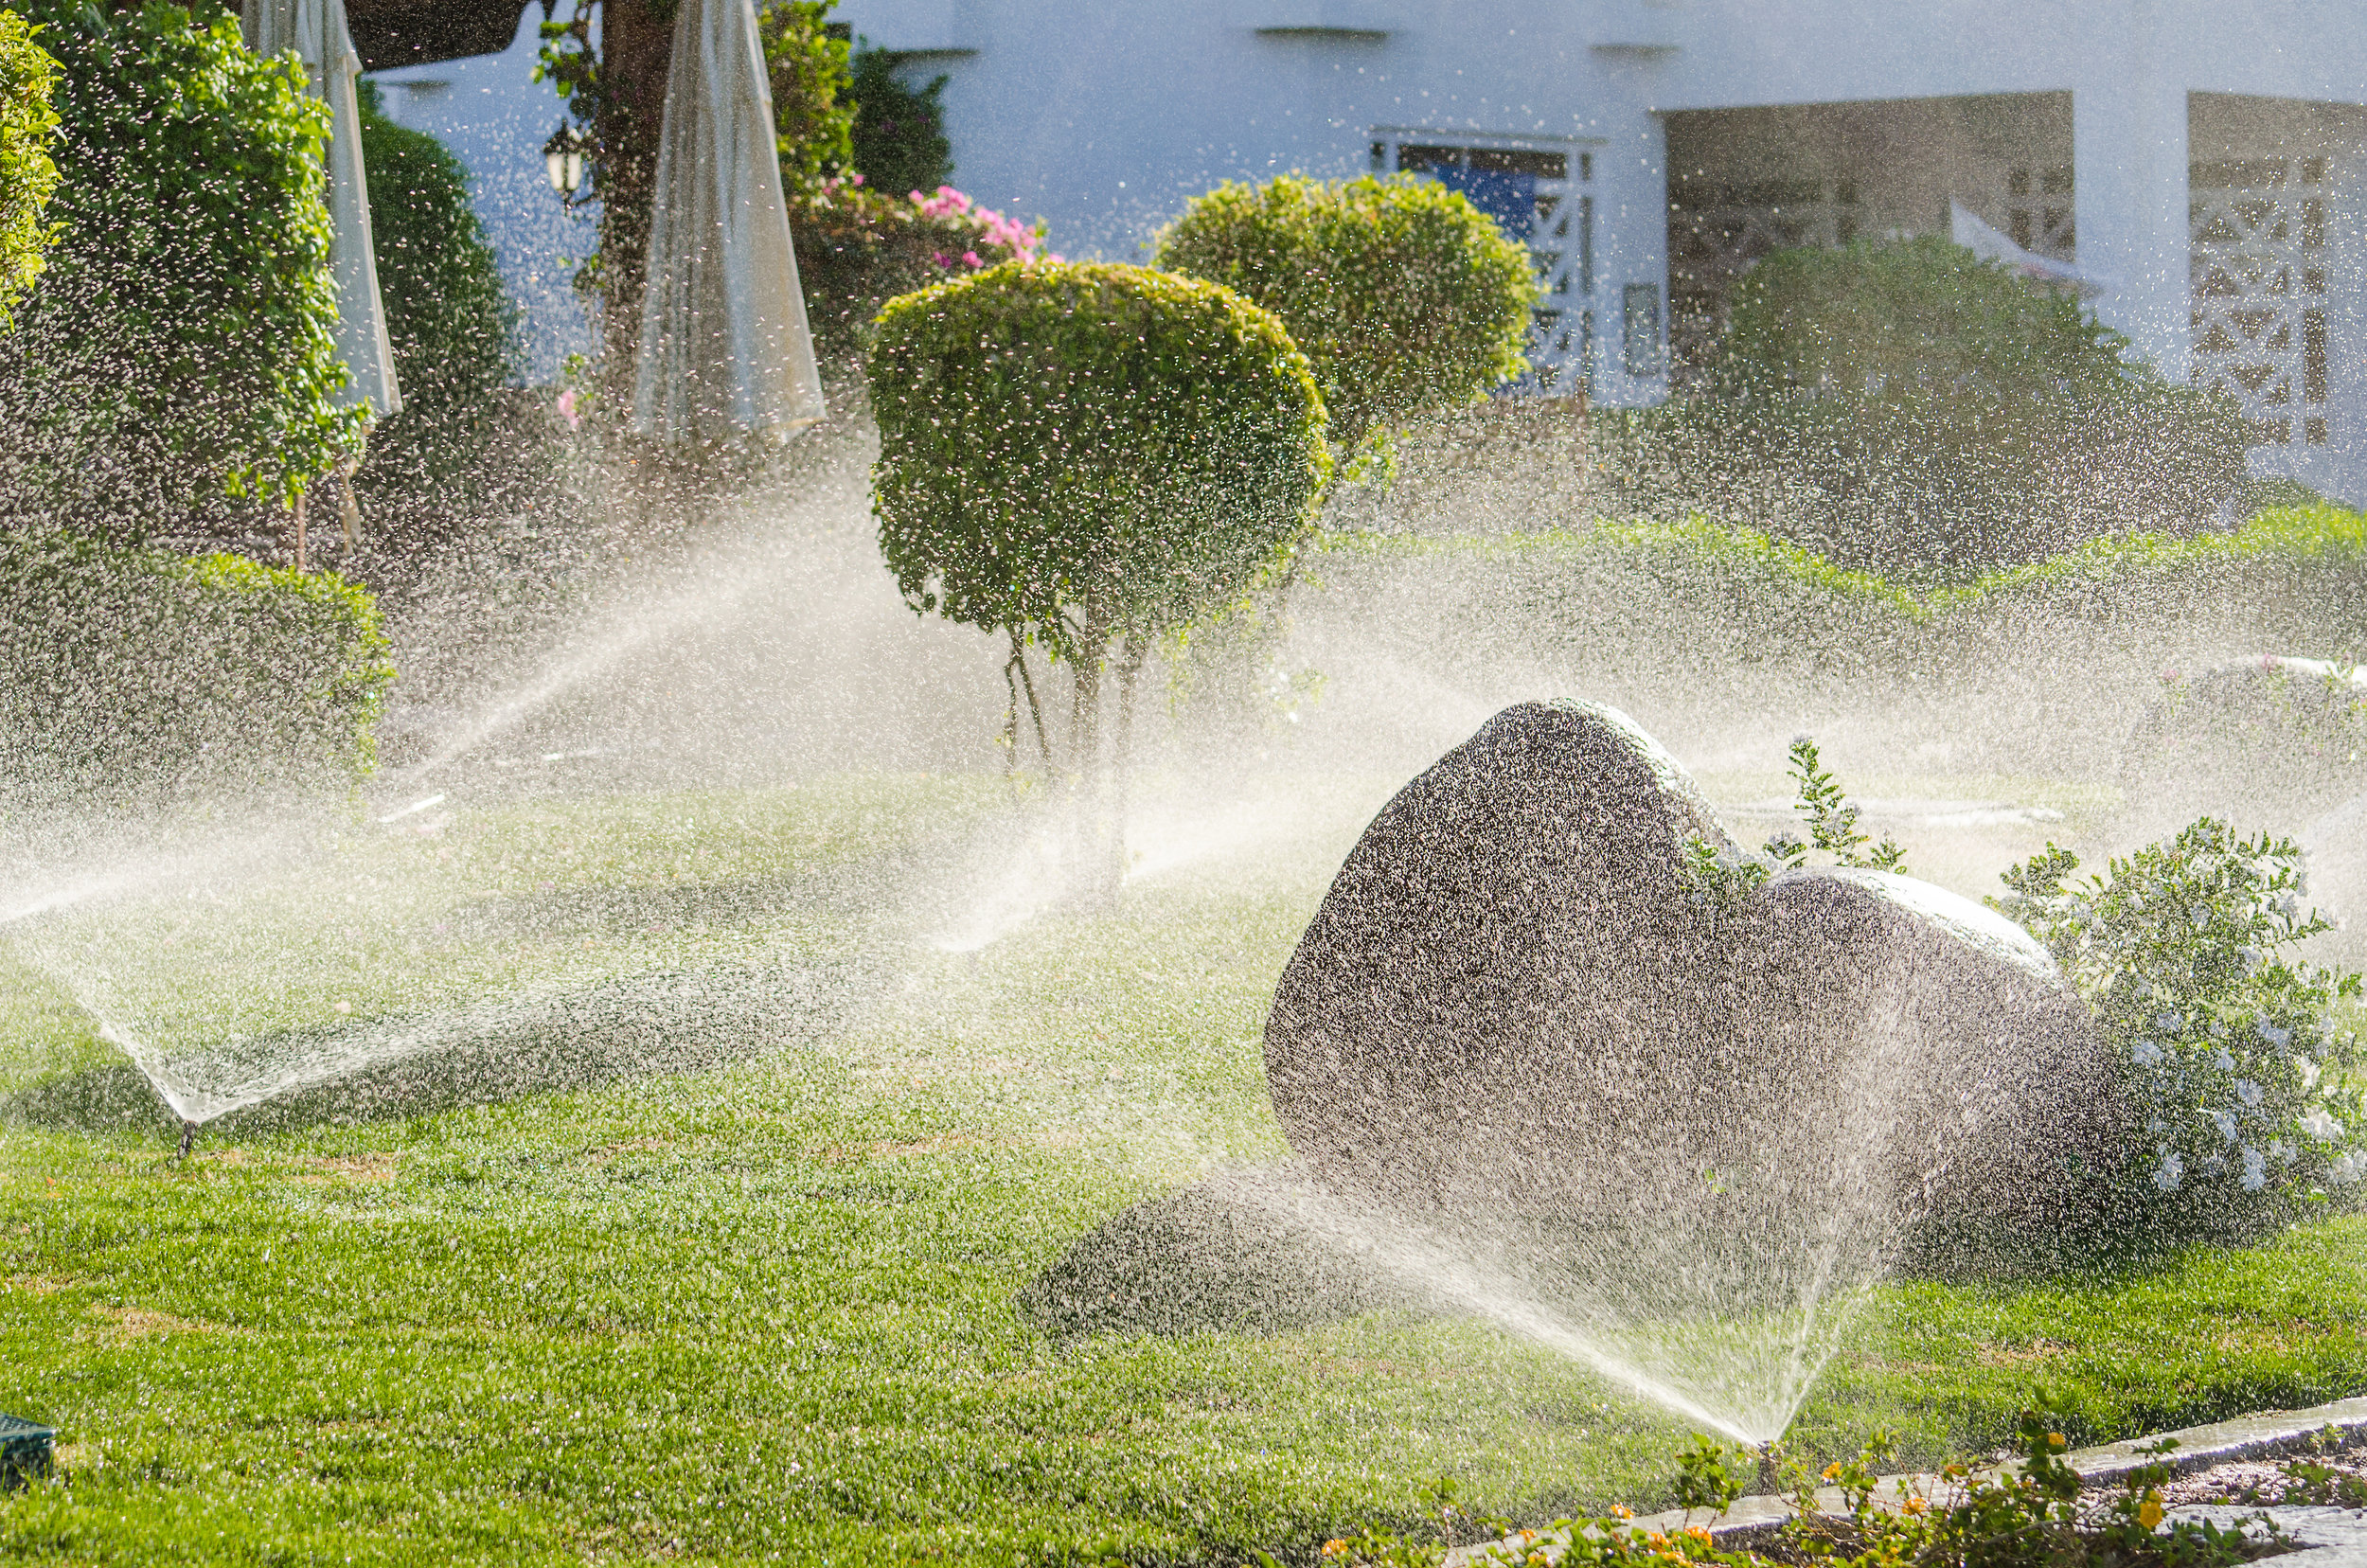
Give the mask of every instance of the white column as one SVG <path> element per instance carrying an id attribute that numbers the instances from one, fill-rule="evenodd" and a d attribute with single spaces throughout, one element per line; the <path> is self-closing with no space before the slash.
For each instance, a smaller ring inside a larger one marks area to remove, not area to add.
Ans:
<path id="1" fill-rule="evenodd" d="M 2097 303 L 2098 315 L 2131 339 L 2132 350 L 2176 383 L 2189 377 L 2190 314 L 2187 91 L 2182 78 L 2167 66 L 2159 41 L 2164 0 L 2121 0 L 2094 4 L 2084 19 L 2085 45 L 2073 102 L 2077 264 L 2114 280 L 2114 290 Z"/>
<path id="2" fill-rule="evenodd" d="M 1593 193 L 1596 205 L 1596 266 L 1593 304 L 1596 339 L 1595 398 L 1606 406 L 1646 406 L 1665 400 L 1668 330 L 1666 132 L 1659 116 L 1639 109 L 1612 117 L 1607 127 L 1607 143 L 1598 153 Z M 1627 317 L 1631 304 L 1638 310 L 1635 322 Z"/>

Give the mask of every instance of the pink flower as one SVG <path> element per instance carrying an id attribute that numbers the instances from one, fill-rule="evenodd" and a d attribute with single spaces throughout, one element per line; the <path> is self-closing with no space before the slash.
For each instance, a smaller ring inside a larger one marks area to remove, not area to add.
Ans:
<path id="1" fill-rule="evenodd" d="M 859 187 L 863 184 L 864 178 L 859 171 L 849 175 L 849 183 Z"/>
<path id="2" fill-rule="evenodd" d="M 942 252 L 935 252 L 932 254 L 932 263 L 940 268 L 948 268 L 951 264 L 951 258 Z"/>
<path id="3" fill-rule="evenodd" d="M 577 410 L 577 392 L 571 388 L 559 393 L 556 405 L 558 414 L 565 420 L 571 430 L 579 428 L 580 418 Z"/>
<path id="4" fill-rule="evenodd" d="M 974 269 L 981 267 L 985 264 L 975 250 L 964 252 L 963 260 L 970 267 Z"/>
<path id="5" fill-rule="evenodd" d="M 1058 253 L 1052 253 L 1045 258 L 1052 264 L 1064 264 L 1065 259 L 1063 256 Z"/>

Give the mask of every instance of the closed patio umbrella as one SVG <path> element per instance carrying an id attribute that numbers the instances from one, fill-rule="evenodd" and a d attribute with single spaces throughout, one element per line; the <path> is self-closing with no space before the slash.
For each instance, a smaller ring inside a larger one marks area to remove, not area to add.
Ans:
<path id="1" fill-rule="evenodd" d="M 366 402 L 381 419 L 402 407 L 376 274 L 355 83 L 363 65 L 350 39 L 344 0 L 245 0 L 241 29 L 251 51 L 275 56 L 293 49 L 303 62 L 311 92 L 329 105 L 333 124 L 327 150 L 329 207 L 333 230 L 331 267 L 340 303 L 334 344 L 350 375 L 336 401 L 345 407 Z"/>
<path id="2" fill-rule="evenodd" d="M 768 77 L 752 0 L 682 0 L 676 18 L 655 178 L 633 409 L 633 429 L 670 447 L 728 440 L 748 433 L 775 442 L 823 416 L 823 397 L 796 270 L 781 184 Z"/>

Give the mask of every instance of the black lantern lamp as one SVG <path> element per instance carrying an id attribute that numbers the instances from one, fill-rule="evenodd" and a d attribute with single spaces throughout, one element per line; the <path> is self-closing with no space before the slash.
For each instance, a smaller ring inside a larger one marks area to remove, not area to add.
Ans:
<path id="1" fill-rule="evenodd" d="M 543 149 L 547 175 L 552 187 L 564 200 L 572 202 L 582 187 L 593 140 L 582 128 L 563 122 L 546 142 Z"/>

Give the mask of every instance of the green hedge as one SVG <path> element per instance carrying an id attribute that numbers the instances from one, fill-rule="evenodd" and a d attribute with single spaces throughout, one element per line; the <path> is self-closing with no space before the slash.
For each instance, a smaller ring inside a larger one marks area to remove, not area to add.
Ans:
<path id="1" fill-rule="evenodd" d="M 2107 538 L 2040 561 L 1931 589 L 1905 585 L 1753 531 L 1711 522 L 1602 524 L 1589 529 L 1476 539 L 1327 534 L 1308 568 L 1367 627 L 1403 640 L 1427 668 L 1479 688 L 1507 667 L 1544 671 L 1575 690 L 1664 715 L 1686 710 L 1725 730 L 1757 716 L 1884 713 L 1903 736 L 1967 742 L 1957 761 L 2006 768 L 2072 761 L 2110 773 L 2131 728 L 2163 690 L 2163 677 L 2265 652 L 2354 661 L 2367 657 L 2367 516 L 2329 506 L 2265 511 L 2235 531 L 2185 537 L 2142 534 Z"/>
<path id="2" fill-rule="evenodd" d="M 452 530 L 493 511 L 516 508 L 519 498 L 548 477 L 538 437 L 549 418 L 508 390 L 520 374 L 519 311 L 503 283 L 497 258 L 470 199 L 468 172 L 436 138 L 384 117 L 375 84 L 364 80 L 360 119 L 380 289 L 404 407 L 371 430 L 366 462 L 357 477 L 371 534 L 418 541 L 421 534 Z"/>
<path id="3" fill-rule="evenodd" d="M 172 792 L 210 781 L 267 789 L 335 786 L 366 775 L 375 762 L 373 727 L 393 671 L 377 605 L 365 591 L 331 574 L 296 574 L 221 553 L 195 559 L 54 534 L 0 534 L 0 778 L 12 793 L 97 793 L 112 797 Z"/>

